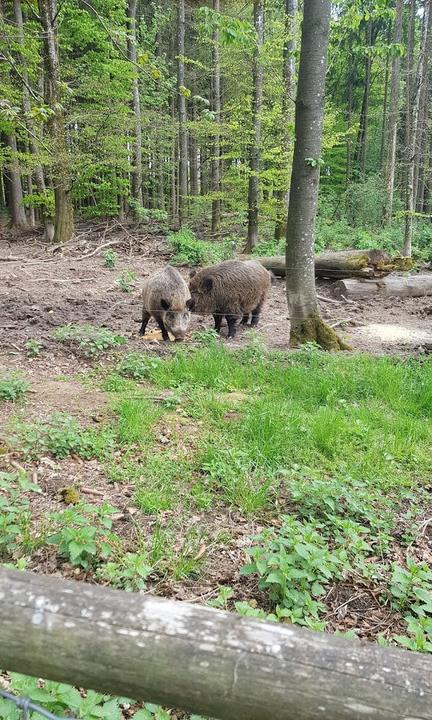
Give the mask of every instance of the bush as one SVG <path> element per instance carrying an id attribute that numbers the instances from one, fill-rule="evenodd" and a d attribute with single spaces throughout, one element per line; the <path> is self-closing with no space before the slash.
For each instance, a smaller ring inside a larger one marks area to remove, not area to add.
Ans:
<path id="1" fill-rule="evenodd" d="M 171 260 L 174 265 L 180 265 L 184 264 L 193 265 L 199 265 L 213 263 L 232 258 L 233 256 L 236 243 L 234 239 L 229 239 L 222 242 L 211 242 L 199 240 L 190 229 L 183 229 L 178 232 L 169 234 L 167 239 L 172 249 L 175 253 Z"/>
<path id="2" fill-rule="evenodd" d="M 124 344 L 125 340 L 123 336 L 115 334 L 110 330 L 106 328 L 100 328 L 88 324 L 86 325 L 71 325 L 60 327 L 55 331 L 54 336 L 59 341 L 68 345 L 88 358 L 94 358 L 107 351 L 111 350 L 120 345 Z"/>
<path id="3" fill-rule="evenodd" d="M 152 370 L 156 369 L 160 363 L 160 358 L 149 356 L 138 352 L 127 354 L 121 361 L 118 366 L 118 371 L 120 375 L 137 380 L 141 380 L 148 377 Z"/>
<path id="4" fill-rule="evenodd" d="M 11 402 L 15 402 L 21 398 L 29 388 L 29 383 L 18 374 L 11 374 L 0 377 L 0 400 Z"/>
<path id="5" fill-rule="evenodd" d="M 11 445 L 24 453 L 27 457 L 35 459 L 45 454 L 49 453 L 55 457 L 61 459 L 73 454 L 77 455 L 85 459 L 102 456 L 107 445 L 109 446 L 111 442 L 110 436 L 81 426 L 76 419 L 61 413 L 55 413 L 43 421 L 39 420 L 34 423 L 16 423 L 9 441 Z"/>

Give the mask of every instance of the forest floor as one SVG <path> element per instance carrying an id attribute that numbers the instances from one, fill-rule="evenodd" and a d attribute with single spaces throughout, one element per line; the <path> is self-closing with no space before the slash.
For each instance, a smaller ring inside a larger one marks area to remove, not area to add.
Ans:
<path id="1" fill-rule="evenodd" d="M 432 589 L 432 466 L 432 363 L 422 352 L 423 341 L 432 342 L 432 298 L 370 301 L 356 304 L 320 303 L 323 314 L 356 352 L 331 356 L 312 349 L 287 353 L 289 328 L 283 282 L 276 280 L 256 334 L 240 329 L 235 341 L 219 341 L 200 331 L 213 326 L 210 318 L 194 317 L 186 343 L 167 346 L 158 341 L 158 332 L 145 339 L 138 337 L 141 280 L 170 259 L 165 237 L 138 235 L 130 229 L 90 225 L 79 229 L 73 241 L 60 252 L 36 239 L 0 243 L 0 506 L 1 518 L 0 561 L 46 573 L 150 592 L 265 617 L 269 614 L 330 632 L 350 632 L 369 640 L 400 643 L 417 650 L 432 650 L 431 610 L 422 594 Z M 69 324 L 103 326 L 125 337 L 125 343 L 97 355 L 99 338 L 90 338 L 84 349 L 54 338 L 55 331 Z M 266 582 L 266 575 L 278 568 L 286 573 L 295 568 L 295 592 Z M 96 248 L 107 241 L 119 256 L 111 271 Z M 251 546 L 257 546 L 263 563 L 243 571 Z M 291 567 L 284 567 L 279 542 L 292 549 Z M 328 283 L 318 283 L 321 296 L 331 297 Z M 184 717 L 173 711 L 161 716 L 149 709 L 149 717 Z M 122 275 L 132 292 L 123 292 L 117 280 Z M 124 717 L 132 717 L 134 708 L 121 707 Z M 18 370 L 29 386 L 22 386 Z"/>

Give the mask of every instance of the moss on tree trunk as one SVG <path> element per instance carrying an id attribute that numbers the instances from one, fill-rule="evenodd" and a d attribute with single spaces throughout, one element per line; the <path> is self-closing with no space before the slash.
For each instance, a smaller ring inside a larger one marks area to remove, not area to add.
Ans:
<path id="1" fill-rule="evenodd" d="M 299 321 L 291 325 L 290 342 L 290 347 L 298 347 L 307 342 L 315 342 L 325 350 L 330 351 L 351 350 L 350 346 L 343 342 L 332 328 L 324 322 L 318 312 L 308 318 Z"/>

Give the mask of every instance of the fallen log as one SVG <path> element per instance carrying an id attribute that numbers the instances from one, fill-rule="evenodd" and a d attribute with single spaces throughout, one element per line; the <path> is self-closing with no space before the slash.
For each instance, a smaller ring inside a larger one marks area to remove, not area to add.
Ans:
<path id="1" fill-rule="evenodd" d="M 411 258 L 399 258 L 391 259 L 387 252 L 380 250 L 372 249 L 370 250 L 351 250 L 336 252 L 329 252 L 316 255 L 315 260 L 315 272 L 317 277 L 333 279 L 352 277 L 370 278 L 377 277 L 383 277 L 395 270 L 410 270 L 413 265 Z M 273 256 L 256 258 L 261 264 L 277 276 L 284 277 L 286 273 L 285 256 Z"/>
<path id="2" fill-rule="evenodd" d="M 155 702 L 224 720 L 359 720 L 366 718 L 377 720 L 432 720 L 432 658 L 419 653 L 383 647 L 366 642 L 355 642 L 281 623 L 267 623 L 206 607 L 134 593 L 127 593 L 89 584 L 29 573 L 0 569 L 0 668 L 54 680 L 149 702 Z"/>
<path id="3" fill-rule="evenodd" d="M 432 273 L 428 274 L 419 274 L 406 277 L 394 275 L 378 279 L 372 279 L 348 278 L 343 280 L 339 280 L 332 285 L 332 294 L 337 298 L 345 297 L 351 300 L 362 300 L 374 297 L 378 295 L 384 297 L 419 297 L 432 295 Z"/>

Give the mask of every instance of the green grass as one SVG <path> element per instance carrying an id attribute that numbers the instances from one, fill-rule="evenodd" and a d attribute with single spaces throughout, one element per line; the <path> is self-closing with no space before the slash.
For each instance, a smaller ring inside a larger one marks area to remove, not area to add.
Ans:
<path id="1" fill-rule="evenodd" d="M 395 641 L 410 648 L 427 651 L 432 647 L 431 608 L 427 599 L 429 575 L 412 556 L 412 541 L 421 534 L 420 524 L 427 511 L 432 474 L 432 361 L 324 353 L 311 345 L 296 353 L 269 352 L 252 333 L 247 347 L 233 352 L 206 336 L 196 348 L 181 346 L 160 360 L 143 353 L 127 355 L 111 371 L 101 370 L 97 378 L 110 397 L 113 418 L 95 429 L 80 426 L 69 418 L 21 427 L 14 447 L 28 458 L 50 453 L 59 459 L 69 454 L 101 460 L 108 481 L 124 484 L 132 514 L 127 542 L 104 536 L 105 529 L 88 532 L 74 509 L 57 547 L 62 558 L 80 542 L 79 566 L 97 569 L 98 579 L 134 590 L 146 583 L 180 583 L 200 578 L 207 582 L 207 558 L 215 559 L 225 546 L 236 542 L 235 532 L 246 523 L 262 528 L 257 537 L 248 541 L 254 547 L 248 570 L 269 598 L 264 608 L 237 601 L 235 590 L 229 596 L 238 612 L 277 619 L 285 617 L 317 629 L 325 629 L 325 595 L 329 584 L 356 577 L 371 585 L 386 607 L 405 614 L 406 634 L 396 636 Z M 18 548 L 25 545 L 27 555 L 44 541 L 29 528 L 29 509 L 26 504 L 19 530 L 27 542 L 15 538 L 16 513 L 8 509 L 7 534 L 10 554 L 20 559 Z M 104 547 L 105 557 L 99 557 L 99 546 Z"/>

